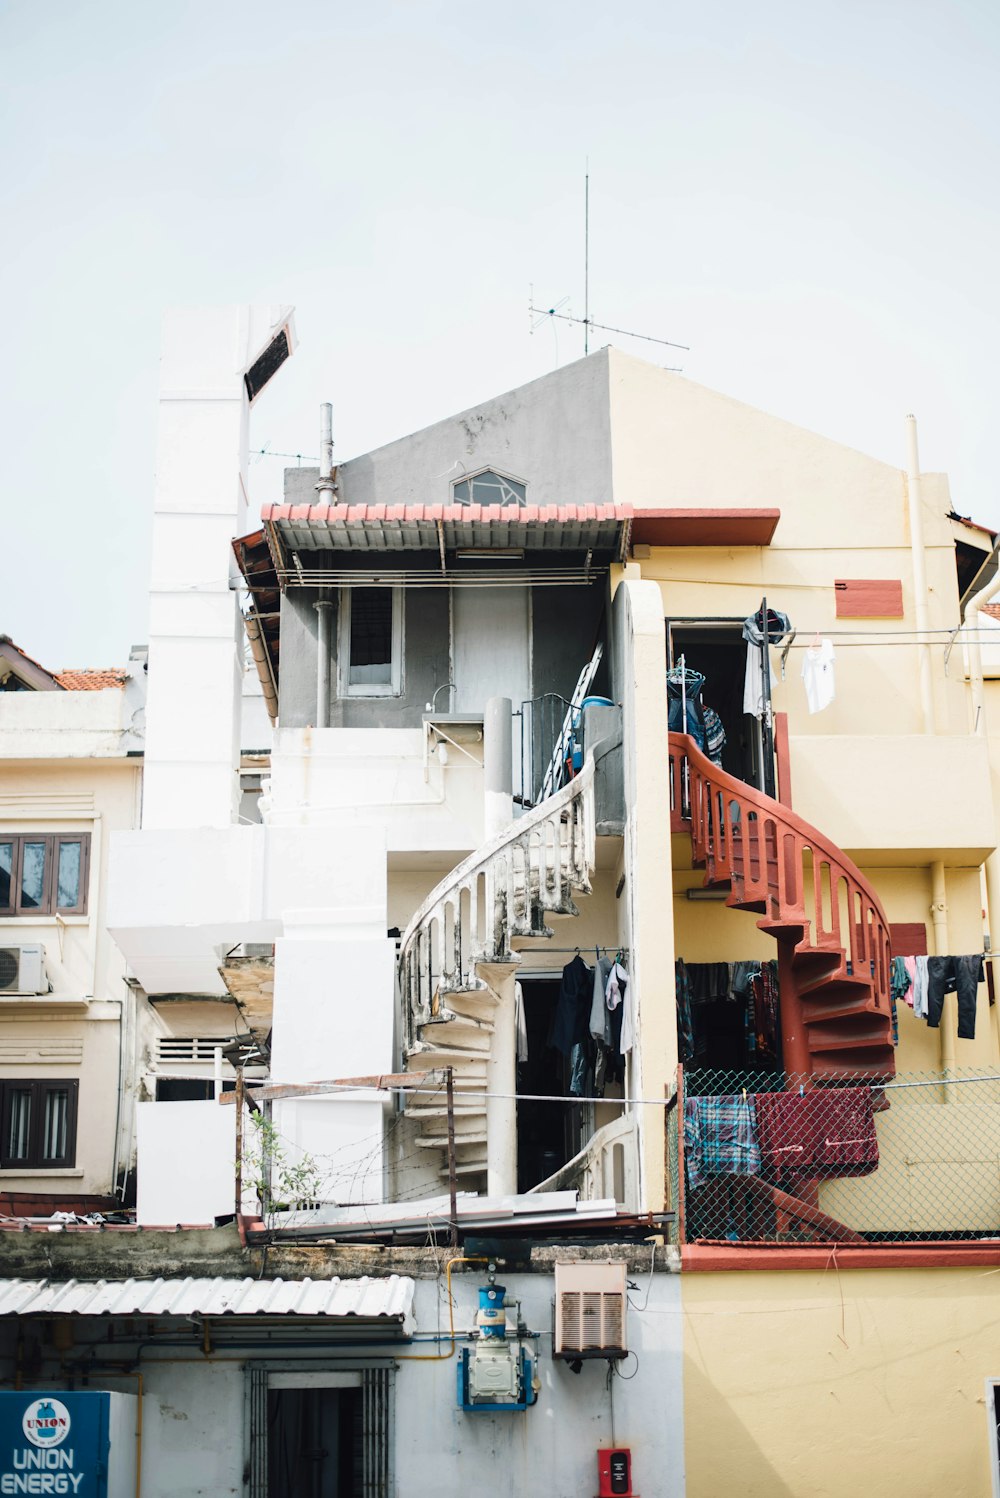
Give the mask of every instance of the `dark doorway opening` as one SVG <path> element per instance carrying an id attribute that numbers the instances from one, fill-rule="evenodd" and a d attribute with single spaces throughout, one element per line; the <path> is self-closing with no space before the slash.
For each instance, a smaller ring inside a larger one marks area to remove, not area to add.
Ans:
<path id="1" fill-rule="evenodd" d="M 268 1392 L 268 1498 L 352 1498 L 363 1491 L 363 1405 L 361 1388 L 306 1387 L 273 1389 Z"/>
<path id="2" fill-rule="evenodd" d="M 742 622 L 728 619 L 667 620 L 668 665 L 677 665 L 683 657 L 686 668 L 699 672 L 705 679 L 701 702 L 718 712 L 726 733 L 726 743 L 722 752 L 722 768 L 737 778 L 761 788 L 774 784 L 773 734 L 770 726 L 744 711 L 744 689 L 746 676 L 747 646 L 742 636 Z"/>
<path id="3" fill-rule="evenodd" d="M 520 978 L 528 1045 L 528 1060 L 517 1064 L 517 1092 L 518 1192 L 525 1192 L 549 1177 L 578 1152 L 584 1105 L 531 1100 L 531 1093 L 539 1097 L 567 1095 L 569 1072 L 567 1059 L 549 1043 L 561 982 L 561 975 L 554 978 Z"/>

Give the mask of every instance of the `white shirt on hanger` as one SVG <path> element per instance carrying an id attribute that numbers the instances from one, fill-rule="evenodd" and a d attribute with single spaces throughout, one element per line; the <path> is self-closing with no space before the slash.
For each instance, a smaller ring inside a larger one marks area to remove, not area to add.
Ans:
<path id="1" fill-rule="evenodd" d="M 826 708 L 833 702 L 835 695 L 834 661 L 835 653 L 831 639 L 824 638 L 808 646 L 804 654 L 801 673 L 805 686 L 809 714 L 816 713 Z"/>

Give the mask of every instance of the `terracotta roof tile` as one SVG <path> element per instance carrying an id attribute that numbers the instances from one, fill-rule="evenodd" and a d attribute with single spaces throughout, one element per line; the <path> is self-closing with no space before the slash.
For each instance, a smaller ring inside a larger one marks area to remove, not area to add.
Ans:
<path id="1" fill-rule="evenodd" d="M 981 606 L 980 612 L 984 613 L 996 620 L 1000 620 L 1000 604 L 994 604 L 988 603 Z"/>
<path id="2" fill-rule="evenodd" d="M 64 689 L 75 691 L 93 691 L 124 686 L 126 679 L 126 673 L 123 669 L 115 668 L 108 669 L 88 668 L 87 669 L 69 670 L 53 673 L 56 679 Z"/>

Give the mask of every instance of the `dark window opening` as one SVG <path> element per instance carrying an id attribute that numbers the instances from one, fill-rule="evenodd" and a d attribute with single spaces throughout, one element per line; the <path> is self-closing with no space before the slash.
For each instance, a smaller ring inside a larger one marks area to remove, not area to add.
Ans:
<path id="1" fill-rule="evenodd" d="M 350 649 L 349 681 L 350 685 L 392 685 L 393 591 L 387 588 L 361 588 L 352 590 L 350 598 Z"/>
<path id="2" fill-rule="evenodd" d="M 524 483 L 506 477 L 491 470 L 486 471 L 460 480 L 453 485 L 454 502 L 460 505 L 490 505 L 523 507 L 526 503 L 526 487 Z"/>
<path id="3" fill-rule="evenodd" d="M 78 1092 L 78 1081 L 15 1079 L 0 1083 L 0 1167 L 8 1169 L 48 1169 L 72 1167 L 75 1163 Z"/>
<path id="4" fill-rule="evenodd" d="M 289 343 L 286 330 L 282 329 L 252 366 L 245 376 L 245 382 L 250 402 L 254 399 L 288 358 L 290 353 Z"/>
<path id="5" fill-rule="evenodd" d="M 179 1101 L 197 1101 L 212 1100 L 214 1096 L 214 1080 L 194 1078 L 173 1078 L 157 1077 L 155 1089 L 155 1100 L 168 1102 Z M 227 1092 L 235 1091 L 235 1080 L 223 1080 L 222 1091 Z"/>
<path id="6" fill-rule="evenodd" d="M 363 1468 L 364 1435 L 362 1390 L 358 1388 L 292 1388 L 267 1391 L 268 1419 L 268 1498 L 351 1498 L 365 1490 Z"/>

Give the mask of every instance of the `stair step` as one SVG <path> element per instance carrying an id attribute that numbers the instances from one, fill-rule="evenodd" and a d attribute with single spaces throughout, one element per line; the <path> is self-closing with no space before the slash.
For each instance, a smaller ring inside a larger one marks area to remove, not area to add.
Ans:
<path id="1" fill-rule="evenodd" d="M 880 1022 L 864 1026 L 853 1023 L 847 1029 L 810 1027 L 807 1038 L 810 1053 L 814 1054 L 855 1049 L 860 1045 L 880 1045 L 888 1042 L 889 1022 L 880 1016 L 871 1016 L 871 1020 Z"/>
<path id="2" fill-rule="evenodd" d="M 828 982 L 816 981 L 798 992 L 804 1006 L 804 1015 L 808 1021 L 815 1017 L 824 1005 L 835 1005 L 838 1012 L 848 1013 L 862 1010 L 874 1004 L 874 988 L 871 981 L 837 976 Z"/>
<path id="3" fill-rule="evenodd" d="M 889 1080 L 895 1075 L 895 1053 L 891 1044 L 876 1047 L 867 1047 L 853 1051 L 840 1051 L 826 1063 L 822 1054 L 814 1055 L 812 1073 L 815 1078 L 821 1080 L 842 1081 L 846 1075 Z"/>
<path id="4" fill-rule="evenodd" d="M 461 1177 L 486 1175 L 487 1169 L 487 1162 L 484 1157 L 481 1161 L 456 1163 L 456 1176 Z M 449 1178 L 449 1172 L 447 1168 L 439 1170 L 439 1178 L 446 1182 Z"/>
<path id="5" fill-rule="evenodd" d="M 455 1134 L 455 1146 L 457 1150 L 464 1146 L 478 1146 L 486 1144 L 487 1138 L 485 1130 L 481 1130 L 473 1134 L 461 1135 Z M 439 1149 L 443 1146 L 447 1147 L 447 1138 L 441 1139 L 425 1136 L 414 1141 L 418 1148 L 435 1148 Z"/>
<path id="6" fill-rule="evenodd" d="M 481 990 L 473 992 L 451 991 L 441 995 L 445 1008 L 454 1014 L 490 1022 L 499 1002 L 498 994 L 484 984 Z"/>
<path id="7" fill-rule="evenodd" d="M 453 1046 L 432 1046 L 419 1040 L 410 1052 L 407 1061 L 407 1070 L 423 1071 L 446 1067 L 461 1068 L 466 1075 L 474 1071 L 485 1078 L 487 1052 L 460 1048 Z"/>
<path id="8" fill-rule="evenodd" d="M 797 948 L 808 935 L 809 923 L 798 916 L 791 916 L 786 919 L 779 917 L 770 917 L 765 914 L 763 918 L 757 922 L 757 929 L 779 941 L 791 941 Z M 816 949 L 809 947 L 808 955 L 816 956 Z M 838 947 L 836 954 L 838 958 L 842 955 Z M 795 956 L 807 954 L 796 952 Z"/>
<path id="9" fill-rule="evenodd" d="M 471 1017 L 446 1015 L 422 1023 L 418 1027 L 420 1040 L 435 1047 L 454 1046 L 473 1055 L 489 1054 L 491 1036 L 493 1032 L 493 1024 L 487 1025 Z"/>

